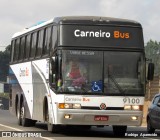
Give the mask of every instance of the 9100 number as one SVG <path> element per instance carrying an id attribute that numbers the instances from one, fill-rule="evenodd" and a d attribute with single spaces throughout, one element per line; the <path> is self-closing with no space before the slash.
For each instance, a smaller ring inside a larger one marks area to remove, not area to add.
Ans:
<path id="1" fill-rule="evenodd" d="M 127 98 L 127 97 L 123 99 L 123 102 L 126 104 L 139 104 L 140 103 L 140 99 L 138 98 Z"/>

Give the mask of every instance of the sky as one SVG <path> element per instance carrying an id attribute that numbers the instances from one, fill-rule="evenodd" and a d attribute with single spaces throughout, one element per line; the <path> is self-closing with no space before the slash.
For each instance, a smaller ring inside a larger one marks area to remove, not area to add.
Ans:
<path id="1" fill-rule="evenodd" d="M 146 44 L 150 39 L 160 42 L 160 26 L 159 28 L 160 20 L 160 0 L 0 0 L 0 51 L 5 49 L 4 45 L 5 46 L 9 45 L 11 41 L 11 37 L 12 37 L 14 33 L 22 30 L 27 27 L 29 27 L 40 21 L 45 21 L 51 19 L 55 17 L 64 16 L 96 16 L 111 17 L 128 19 L 135 20 L 141 23 L 143 28 L 144 40 Z"/>

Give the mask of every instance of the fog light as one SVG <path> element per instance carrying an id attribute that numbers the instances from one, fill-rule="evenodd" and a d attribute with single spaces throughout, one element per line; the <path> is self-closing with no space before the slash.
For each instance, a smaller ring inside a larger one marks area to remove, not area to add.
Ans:
<path id="1" fill-rule="evenodd" d="M 132 116 L 131 118 L 133 121 L 138 120 L 138 117 L 136 116 Z"/>
<path id="2" fill-rule="evenodd" d="M 65 114 L 64 117 L 66 119 L 70 119 L 71 117 L 71 115 L 67 114 Z"/>

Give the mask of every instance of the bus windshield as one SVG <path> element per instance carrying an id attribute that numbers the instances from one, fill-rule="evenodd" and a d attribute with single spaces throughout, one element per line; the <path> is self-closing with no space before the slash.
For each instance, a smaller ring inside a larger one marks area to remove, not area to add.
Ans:
<path id="1" fill-rule="evenodd" d="M 105 95 L 112 94 L 141 94 L 143 93 L 144 83 L 144 73 L 145 75 L 143 68 L 144 63 L 143 59 L 144 59 L 142 54 L 138 52 L 134 52 L 102 51 L 97 51 L 69 50 L 66 50 L 62 51 L 62 82 L 61 86 L 58 87 L 59 92 L 75 93 L 92 94 L 107 94 Z"/>

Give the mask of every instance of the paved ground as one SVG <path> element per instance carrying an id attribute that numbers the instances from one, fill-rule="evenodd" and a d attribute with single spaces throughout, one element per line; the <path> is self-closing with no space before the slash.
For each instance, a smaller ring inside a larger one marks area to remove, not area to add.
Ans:
<path id="1" fill-rule="evenodd" d="M 156 133 L 149 136 L 146 131 L 146 127 L 145 126 L 141 127 L 128 127 L 125 137 L 121 138 L 114 136 L 112 131 L 112 127 L 106 127 L 102 128 L 92 127 L 91 130 L 84 130 L 75 128 L 71 128 L 65 127 L 60 133 L 56 134 L 51 133 L 47 131 L 47 129 L 46 124 L 42 123 L 36 123 L 36 126 L 32 127 L 23 127 L 18 125 L 16 117 L 10 114 L 9 111 L 1 110 L 0 111 L 0 135 L 2 135 L 2 132 L 6 132 L 6 131 L 10 133 L 11 131 L 13 136 L 17 136 L 19 132 L 20 133 L 23 133 L 23 135 L 30 133 L 35 134 L 35 135 L 38 134 L 37 136 L 41 135 L 44 137 L 38 138 L 16 138 L 18 137 L 10 138 L 1 138 L 0 136 L 0 139 L 14 140 L 25 139 L 30 140 L 35 139 L 42 140 L 40 139 L 51 140 L 83 140 L 81 139 L 86 140 L 115 140 L 124 139 L 128 140 L 133 139 L 138 139 L 140 140 L 145 139 L 149 139 L 156 140 L 160 139 L 160 131 L 156 131 Z"/>

